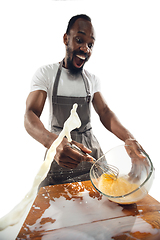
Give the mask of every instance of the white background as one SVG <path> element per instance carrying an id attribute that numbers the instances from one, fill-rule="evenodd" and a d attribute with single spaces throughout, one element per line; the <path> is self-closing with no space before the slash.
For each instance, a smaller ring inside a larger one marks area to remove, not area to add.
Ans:
<path id="1" fill-rule="evenodd" d="M 10 0 L 1 2 L 0 11 L 0 28 L 1 33 L 0 54 L 1 65 L 0 75 L 1 79 L 0 84 L 0 171 L 0 218 L 9 211 L 21 200 L 31 187 L 34 177 L 43 161 L 45 148 L 29 136 L 24 128 L 24 124 L 25 102 L 30 90 L 30 84 L 32 76 L 39 67 L 43 65 L 58 62 L 64 57 L 65 51 L 63 40 L 63 35 L 66 29 L 68 21 L 72 16 L 81 13 L 88 14 L 91 18 L 96 31 L 96 41 L 92 57 L 86 65 L 86 69 L 95 74 L 101 79 L 101 86 L 102 92 L 106 100 L 110 107 L 116 114 L 125 127 L 129 129 L 150 156 L 156 169 L 156 177 L 150 193 L 155 198 L 160 201 L 160 195 L 159 188 L 160 176 L 159 171 L 160 167 L 159 140 L 160 129 L 159 125 L 160 121 L 159 105 L 160 101 L 159 91 L 160 69 L 160 6 L 159 1 L 136 0 L 132 1 L 126 0 L 116 1 L 63 1 L 41 0 L 29 0 L 25 1 L 19 0 Z M 108 149 L 123 143 L 102 127 L 97 115 L 93 112 L 92 121 L 94 132 L 101 144 L 104 151 L 110 150 Z M 42 117 L 42 120 L 47 128 L 48 123 L 48 105 L 46 104 Z"/>

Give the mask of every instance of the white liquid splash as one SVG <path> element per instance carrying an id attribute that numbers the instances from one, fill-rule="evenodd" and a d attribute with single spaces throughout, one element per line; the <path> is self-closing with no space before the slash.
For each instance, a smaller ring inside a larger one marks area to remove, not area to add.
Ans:
<path id="1" fill-rule="evenodd" d="M 70 132 L 75 129 L 80 127 L 81 126 L 81 122 L 78 115 L 76 111 L 78 106 L 75 102 L 71 111 L 69 118 L 65 121 L 64 126 L 61 132 L 58 137 L 52 144 L 47 153 L 45 160 L 42 164 L 35 178 L 31 189 L 26 195 L 22 201 L 17 205 L 6 215 L 0 219 L 0 232 L 9 226 L 12 226 L 19 222 L 29 204 L 30 203 L 35 199 L 39 185 L 43 180 L 46 176 L 50 168 L 50 166 L 53 160 L 56 153 L 56 149 L 63 139 L 65 135 L 70 143 L 72 141 Z"/>

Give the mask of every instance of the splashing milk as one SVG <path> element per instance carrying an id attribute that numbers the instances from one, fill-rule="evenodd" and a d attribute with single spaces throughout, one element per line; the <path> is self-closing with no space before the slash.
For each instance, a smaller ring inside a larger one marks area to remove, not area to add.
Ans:
<path id="1" fill-rule="evenodd" d="M 61 132 L 58 137 L 52 144 L 47 153 L 45 160 L 42 164 L 35 178 L 31 189 L 26 195 L 22 201 L 17 205 L 6 215 L 0 219 L 0 232 L 9 226 L 12 226 L 19 222 L 25 211 L 28 206 L 29 203 L 35 199 L 39 185 L 43 180 L 46 176 L 50 168 L 50 166 L 53 160 L 56 153 L 56 149 L 63 139 L 65 135 L 70 143 L 72 141 L 70 132 L 75 129 L 80 127 L 81 126 L 81 122 L 78 115 L 76 111 L 78 106 L 75 102 L 72 109 L 69 117 L 64 124 L 63 130 Z"/>

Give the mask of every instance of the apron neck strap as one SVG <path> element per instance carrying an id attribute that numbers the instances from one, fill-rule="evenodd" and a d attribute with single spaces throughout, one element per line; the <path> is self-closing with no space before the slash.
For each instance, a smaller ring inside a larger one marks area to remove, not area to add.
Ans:
<path id="1" fill-rule="evenodd" d="M 56 75 L 54 84 L 53 89 L 53 96 L 57 96 L 57 92 L 59 80 L 61 74 L 63 62 L 63 59 L 60 63 L 58 70 Z"/>
<path id="2" fill-rule="evenodd" d="M 87 95 L 87 102 L 89 103 L 91 99 L 91 95 L 90 91 L 89 84 L 88 80 L 84 73 L 82 72 L 81 74 L 83 79 L 86 91 Z"/>

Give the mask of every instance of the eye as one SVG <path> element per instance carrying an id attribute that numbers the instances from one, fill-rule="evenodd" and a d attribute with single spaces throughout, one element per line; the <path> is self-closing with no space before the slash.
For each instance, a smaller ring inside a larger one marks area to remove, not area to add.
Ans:
<path id="1" fill-rule="evenodd" d="M 79 45 L 80 44 L 83 42 L 81 38 L 80 37 L 76 37 L 76 41 Z"/>
<path id="2" fill-rule="evenodd" d="M 92 43 L 90 43 L 89 45 L 88 43 L 88 47 L 91 49 L 92 49 L 94 44 Z"/>

